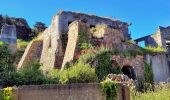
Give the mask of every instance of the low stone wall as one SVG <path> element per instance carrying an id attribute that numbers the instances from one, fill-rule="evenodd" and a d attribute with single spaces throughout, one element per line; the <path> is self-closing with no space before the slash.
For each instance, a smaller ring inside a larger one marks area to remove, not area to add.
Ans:
<path id="1" fill-rule="evenodd" d="M 19 88 L 13 92 L 13 96 L 12 94 L 14 100 L 106 100 L 106 96 L 102 93 L 101 86 L 100 84 L 95 83 L 93 84 L 77 84 L 59 85 L 39 85 L 23 86 L 19 86 Z M 121 85 L 118 91 L 118 100 L 130 100 L 129 92 L 129 88 L 127 86 L 123 85 Z"/>

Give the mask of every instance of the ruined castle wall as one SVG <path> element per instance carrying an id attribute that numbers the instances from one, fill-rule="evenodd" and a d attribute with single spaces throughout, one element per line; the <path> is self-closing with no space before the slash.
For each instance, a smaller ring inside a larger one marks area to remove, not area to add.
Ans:
<path id="1" fill-rule="evenodd" d="M 41 40 L 33 40 L 35 41 L 31 41 L 28 45 L 20 61 L 18 65 L 18 68 L 21 68 L 27 65 L 28 64 L 29 64 L 33 61 L 39 61 L 40 60 L 41 52 L 42 54 L 43 41 Z"/>
<path id="2" fill-rule="evenodd" d="M 112 60 L 117 62 L 119 66 L 123 67 L 124 66 L 130 66 L 134 69 L 135 73 L 139 78 L 144 79 L 144 60 L 143 56 L 137 55 L 139 56 L 133 57 L 124 57 L 116 55 L 113 55 Z"/>
<path id="3" fill-rule="evenodd" d="M 159 46 L 161 47 L 162 45 L 162 37 L 160 31 L 161 30 L 157 30 L 157 32 L 156 33 L 149 36 L 145 39 L 145 45 L 148 46 L 156 47 Z"/>
<path id="4" fill-rule="evenodd" d="M 68 32 L 68 28 L 69 24 L 70 23 L 76 20 L 80 20 L 90 25 L 91 26 L 99 25 L 104 24 L 108 25 L 108 26 L 113 28 L 122 30 L 123 33 L 125 37 L 129 39 L 130 37 L 130 35 L 128 33 L 128 28 L 129 24 L 127 23 L 122 22 L 118 20 L 114 20 L 107 18 L 99 17 L 94 15 L 90 15 L 79 13 L 71 12 L 67 12 L 61 11 L 63 12 L 58 13 L 57 17 L 58 15 L 60 18 L 59 23 L 60 27 L 59 25 L 59 31 L 62 33 L 66 33 Z"/>
<path id="5" fill-rule="evenodd" d="M 150 64 L 152 65 L 153 75 L 154 73 L 154 81 L 157 82 L 166 82 L 169 77 L 170 79 L 170 69 L 168 68 L 170 68 L 168 64 L 168 60 L 166 56 L 166 54 L 156 54 L 154 55 L 146 55 L 146 61 Z"/>
<path id="6" fill-rule="evenodd" d="M 63 70 L 66 63 L 71 61 L 73 60 L 78 47 L 77 47 L 79 42 L 78 41 L 79 37 L 79 33 L 82 32 L 84 32 L 88 34 L 90 30 L 90 26 L 87 24 L 77 21 L 76 21 L 72 23 L 71 24 L 69 28 L 68 37 L 68 41 L 64 57 L 62 67 Z"/>
<path id="7" fill-rule="evenodd" d="M 40 61 L 43 65 L 42 69 L 45 71 L 48 71 L 55 68 L 61 68 L 62 63 L 64 54 L 63 52 L 62 43 L 59 32 L 58 28 L 59 26 L 59 16 L 55 16 L 53 19 L 51 24 L 49 28 L 45 30 L 43 34 L 38 38 L 42 38 L 43 40 L 43 46 L 42 53 Z"/>

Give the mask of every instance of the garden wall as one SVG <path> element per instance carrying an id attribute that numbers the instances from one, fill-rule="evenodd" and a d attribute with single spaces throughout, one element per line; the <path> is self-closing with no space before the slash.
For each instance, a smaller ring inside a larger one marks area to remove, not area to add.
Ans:
<path id="1" fill-rule="evenodd" d="M 19 87 L 13 94 L 13 99 L 16 100 L 106 100 L 106 96 L 104 95 L 103 95 L 100 84 L 96 84 L 98 83 L 94 84 L 78 84 L 60 85 L 41 85 L 23 86 L 19 86 Z M 119 100 L 128 100 L 130 99 L 129 92 L 129 88 L 125 86 L 121 86 L 118 91 Z"/>

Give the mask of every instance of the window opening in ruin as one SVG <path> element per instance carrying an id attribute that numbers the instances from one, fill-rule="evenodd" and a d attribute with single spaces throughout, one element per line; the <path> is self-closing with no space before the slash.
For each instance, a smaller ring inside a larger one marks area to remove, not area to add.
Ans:
<path id="1" fill-rule="evenodd" d="M 138 42 L 138 45 L 141 47 L 145 47 L 145 41 L 140 41 L 142 42 Z"/>
<path id="2" fill-rule="evenodd" d="M 90 25 L 90 28 L 95 28 L 95 25 Z"/>
<path id="3" fill-rule="evenodd" d="M 68 27 L 72 22 L 74 21 L 69 21 L 68 23 Z"/>
<path id="4" fill-rule="evenodd" d="M 166 40 L 166 43 L 167 51 L 170 51 L 170 40 Z"/>
<path id="5" fill-rule="evenodd" d="M 134 71 L 133 67 L 132 67 L 128 65 L 124 66 L 123 66 L 122 70 L 123 74 L 127 75 L 128 77 L 134 80 L 136 79 L 135 71 Z"/>

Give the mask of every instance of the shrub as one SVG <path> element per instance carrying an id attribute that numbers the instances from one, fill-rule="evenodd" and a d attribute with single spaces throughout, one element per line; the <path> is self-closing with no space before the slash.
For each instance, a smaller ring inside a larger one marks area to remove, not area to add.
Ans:
<path id="1" fill-rule="evenodd" d="M 117 98 L 118 92 L 117 94 L 118 88 L 118 84 L 117 83 L 112 81 L 108 79 L 105 80 L 101 82 L 102 86 L 102 90 L 106 96 L 106 100 L 117 100 Z"/>
<path id="2" fill-rule="evenodd" d="M 145 64 L 144 71 L 145 81 L 144 85 L 145 91 L 150 90 L 154 90 L 154 77 L 152 67 L 151 65 L 145 62 L 143 63 Z"/>
<path id="3" fill-rule="evenodd" d="M 112 58 L 111 60 L 113 52 L 117 53 L 117 51 L 115 50 L 111 50 L 107 48 L 103 47 L 101 47 L 97 49 L 95 53 L 94 52 L 89 54 L 87 54 L 80 56 L 79 60 L 77 61 L 80 62 L 89 63 L 91 66 L 95 68 L 95 73 L 97 74 L 98 78 L 100 81 L 104 79 L 105 79 L 106 76 L 111 73 L 119 73 L 119 71 L 117 69 L 113 68 L 112 67 Z"/>
<path id="4" fill-rule="evenodd" d="M 89 43 L 79 43 L 79 47 L 81 50 L 88 49 L 92 49 L 94 47 Z"/>
<path id="5" fill-rule="evenodd" d="M 12 100 L 11 96 L 12 94 L 12 88 L 10 87 L 6 87 L 8 88 L 4 88 L 3 91 L 2 96 L 2 100 Z"/>
<path id="6" fill-rule="evenodd" d="M 95 73 L 95 69 L 91 68 L 92 67 L 88 64 L 81 63 L 77 63 L 75 64 L 69 68 L 64 70 L 63 72 L 60 72 L 59 78 L 60 76 L 60 80 L 59 80 L 61 84 L 65 84 L 76 83 L 85 83 L 98 82 L 98 79 L 96 74 Z"/>
<path id="7" fill-rule="evenodd" d="M 30 64 L 24 67 L 24 68 L 14 72 L 7 72 L 7 74 L 4 74 L 2 81 L 3 81 L 3 85 L 4 87 L 16 85 L 18 86 L 19 85 L 37 85 L 49 83 L 52 81 L 46 77 L 40 69 L 39 69 L 41 65 L 39 63 L 33 62 L 31 63 L 33 64 Z"/>
<path id="8" fill-rule="evenodd" d="M 15 69 L 15 68 L 13 64 L 13 56 L 10 52 L 8 48 L 8 45 L 4 43 L 1 43 L 0 48 L 0 85 L 3 85 L 4 84 L 3 80 L 16 70 Z"/>

